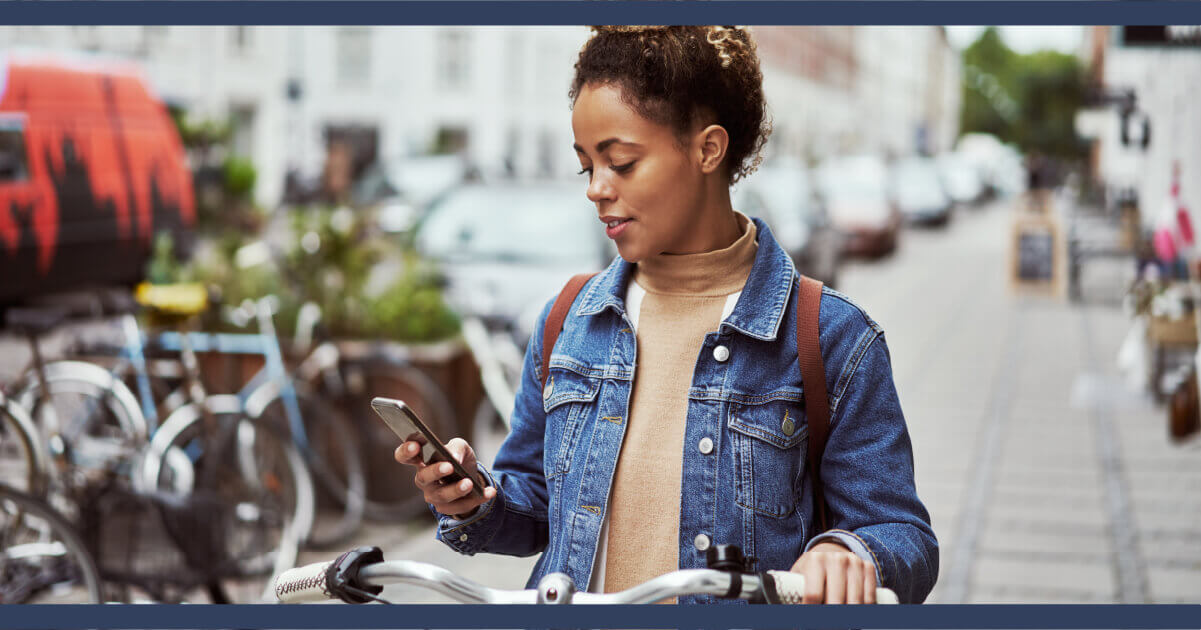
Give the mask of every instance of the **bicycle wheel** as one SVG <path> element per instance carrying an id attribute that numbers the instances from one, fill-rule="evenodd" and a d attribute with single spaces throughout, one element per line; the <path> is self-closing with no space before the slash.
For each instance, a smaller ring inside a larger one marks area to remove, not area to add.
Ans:
<path id="1" fill-rule="evenodd" d="M 355 417 L 366 448 L 362 453 L 367 464 L 366 514 L 371 520 L 389 521 L 411 517 L 428 511 L 423 497 L 394 458 L 394 449 L 399 445 L 397 437 L 370 411 L 370 398 L 381 396 L 403 400 L 437 435 L 447 440 L 458 434 L 453 407 L 441 388 L 429 377 L 415 367 L 384 357 L 375 357 L 364 360 L 344 361 L 341 367 L 347 388 L 340 405 Z"/>
<path id="2" fill-rule="evenodd" d="M 358 530 L 364 517 L 367 480 L 359 434 L 345 413 L 327 403 L 301 383 L 293 383 L 304 435 L 293 432 L 285 410 L 285 400 L 274 383 L 263 387 L 270 388 L 262 398 L 255 392 L 248 397 L 247 410 L 251 418 L 267 422 L 271 427 L 289 434 L 308 465 L 318 491 L 317 516 L 307 540 L 303 542 L 306 548 L 326 549 L 340 545 Z M 268 397 L 269 401 L 263 404 L 259 401 Z"/>
<path id="3" fill-rule="evenodd" d="M 35 376 L 27 377 L 27 384 L 18 395 L 18 400 L 35 421 L 42 439 L 48 444 L 50 452 L 68 466 L 55 471 L 55 480 L 70 488 L 79 486 L 99 474 L 115 470 L 127 470 L 128 462 L 147 441 L 146 423 L 134 396 L 121 381 L 99 366 L 79 361 L 57 361 L 46 365 L 45 394 L 41 380 Z"/>
<path id="4" fill-rule="evenodd" d="M 46 363 L 45 376 L 52 397 L 57 393 L 97 401 L 84 409 L 104 413 L 103 424 L 107 432 L 126 436 L 135 441 L 145 442 L 148 438 L 149 428 L 136 397 L 127 385 L 103 367 L 83 361 L 63 360 Z M 34 373 L 24 375 L 25 385 L 16 398 L 38 420 L 37 408 L 41 392 L 41 382 Z M 60 414 L 56 420 L 64 424 L 58 428 L 65 432 L 86 427 L 88 422 L 95 422 L 94 418 L 76 413 Z"/>
<path id="5" fill-rule="evenodd" d="M 191 460 L 194 480 L 191 492 L 218 497 L 225 509 L 215 511 L 213 527 L 220 528 L 222 577 L 251 577 L 281 572 L 295 564 L 300 541 L 306 538 L 312 526 L 314 511 L 314 492 L 312 479 L 303 459 L 288 439 L 264 425 L 253 423 L 244 416 L 240 400 L 233 396 L 212 396 L 205 400 L 211 423 L 196 405 L 187 405 L 171 415 L 154 435 L 141 467 L 142 483 L 154 488 L 177 488 L 173 467 L 165 465 L 167 454 L 178 448 Z"/>
<path id="6" fill-rule="evenodd" d="M 77 533 L 61 515 L 43 501 L 0 484 L 0 604 L 43 603 L 102 603 L 101 582 L 95 562 Z"/>
<path id="7" fill-rule="evenodd" d="M 49 473 L 48 459 L 36 427 L 24 408 L 0 394 L 0 479 L 14 489 L 36 496 L 41 496 L 45 490 Z"/>

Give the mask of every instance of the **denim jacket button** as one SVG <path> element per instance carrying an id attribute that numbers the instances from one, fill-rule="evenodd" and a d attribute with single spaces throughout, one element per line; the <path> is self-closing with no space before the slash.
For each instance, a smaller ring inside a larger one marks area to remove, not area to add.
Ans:
<path id="1" fill-rule="evenodd" d="M 714 349 L 713 354 L 714 358 L 719 362 L 723 362 L 727 361 L 730 355 L 730 351 L 727 347 L 723 345 L 719 345 Z"/>
<path id="2" fill-rule="evenodd" d="M 713 449 L 713 441 L 708 437 L 704 437 L 699 441 L 698 448 L 699 452 L 703 454 L 707 455 L 711 453 Z"/>
<path id="3" fill-rule="evenodd" d="M 704 551 L 708 549 L 710 545 L 710 540 L 708 536 L 704 534 L 698 534 L 694 540 L 694 547 L 700 551 Z"/>
<path id="4" fill-rule="evenodd" d="M 544 400 L 548 400 L 551 396 L 553 391 L 553 375 L 547 382 L 546 386 L 544 387 L 543 396 Z"/>
<path id="5" fill-rule="evenodd" d="M 459 536 L 459 540 L 462 542 L 466 542 L 468 539 L 468 535 L 464 533 Z"/>

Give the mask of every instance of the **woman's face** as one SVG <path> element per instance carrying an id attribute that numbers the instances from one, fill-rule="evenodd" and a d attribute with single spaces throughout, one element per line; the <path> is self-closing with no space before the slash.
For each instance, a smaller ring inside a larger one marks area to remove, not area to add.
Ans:
<path id="1" fill-rule="evenodd" d="M 689 144 L 681 150 L 673 129 L 646 119 L 622 102 L 620 87 L 590 84 L 581 89 L 574 106 L 572 120 L 576 150 L 583 172 L 590 177 L 586 195 L 596 206 L 604 231 L 613 239 L 622 258 L 630 262 L 636 262 L 661 253 L 689 253 L 690 244 L 696 241 L 696 233 L 702 229 L 700 218 L 703 205 L 703 175 L 698 152 Z"/>

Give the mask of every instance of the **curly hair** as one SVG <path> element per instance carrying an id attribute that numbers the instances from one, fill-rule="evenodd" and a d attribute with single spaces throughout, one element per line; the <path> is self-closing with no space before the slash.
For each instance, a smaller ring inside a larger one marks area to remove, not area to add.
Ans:
<path id="1" fill-rule="evenodd" d="M 614 85 L 621 89 L 623 101 L 642 116 L 657 123 L 671 126 L 681 141 L 698 120 L 713 118 L 728 132 L 727 162 L 731 184 L 752 173 L 762 161 L 761 152 L 771 132 L 762 85 L 762 75 L 754 41 L 746 29 L 733 26 L 594 26 L 592 36 L 580 51 L 569 95 L 573 107 L 584 86 L 591 84 Z"/>

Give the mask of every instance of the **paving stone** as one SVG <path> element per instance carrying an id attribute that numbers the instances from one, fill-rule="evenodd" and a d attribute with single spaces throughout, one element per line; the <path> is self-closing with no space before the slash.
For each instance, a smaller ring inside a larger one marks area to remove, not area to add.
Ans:
<path id="1" fill-rule="evenodd" d="M 1039 529 L 1022 531 L 996 526 L 989 526 L 983 531 L 978 548 L 985 551 L 1044 552 L 1062 554 L 1075 554 L 1079 556 L 1093 558 L 1100 562 L 1105 562 L 1112 553 L 1112 541 L 1110 536 L 1096 532 L 1080 532 L 1067 529 Z"/>
<path id="2" fill-rule="evenodd" d="M 1152 603 L 1197 603 L 1201 598 L 1201 564 L 1190 569 L 1162 569 L 1152 568 L 1147 570 L 1148 583 Z"/>
<path id="3" fill-rule="evenodd" d="M 1012 559 L 984 556 L 976 560 L 972 573 L 972 584 L 984 587 L 1019 587 L 1036 592 L 1043 591 L 1068 590 L 1093 596 L 1112 598 L 1116 592 L 1116 581 L 1109 563 L 1091 562 L 1050 562 L 1031 559 Z"/>
<path id="4" fill-rule="evenodd" d="M 1064 500 L 1060 502 L 1037 500 L 1025 500 L 1008 497 L 998 497 L 994 496 L 987 509 L 989 518 L 1009 521 L 1027 519 L 1039 521 L 1074 523 L 1078 522 L 1095 523 L 1107 522 L 1108 516 L 1104 505 L 1098 502 Z"/>
<path id="5" fill-rule="evenodd" d="M 1052 604 L 1095 604 L 1116 603 L 1112 596 L 1085 591 L 1075 591 L 1066 589 L 1030 588 L 1019 586 L 1009 587 L 981 586 L 973 589 L 967 603 L 974 604 L 1029 604 L 1033 603 Z"/>

